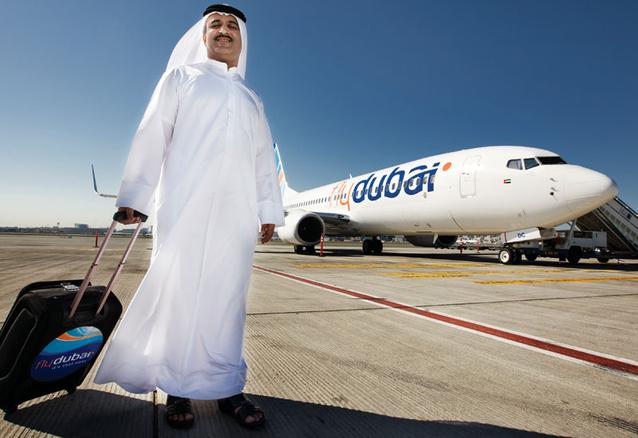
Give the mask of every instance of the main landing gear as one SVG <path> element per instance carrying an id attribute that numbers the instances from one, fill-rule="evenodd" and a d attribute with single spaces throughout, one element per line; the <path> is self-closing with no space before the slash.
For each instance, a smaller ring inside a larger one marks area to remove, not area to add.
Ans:
<path id="1" fill-rule="evenodd" d="M 364 239 L 362 243 L 362 250 L 364 254 L 369 254 L 380 255 L 383 250 L 383 243 L 380 239 L 376 238 L 370 239 Z"/>
<path id="2" fill-rule="evenodd" d="M 294 252 L 297 254 L 306 254 L 310 255 L 315 254 L 315 246 L 313 245 L 305 245 L 307 246 L 301 245 L 295 245 L 294 248 Z"/>

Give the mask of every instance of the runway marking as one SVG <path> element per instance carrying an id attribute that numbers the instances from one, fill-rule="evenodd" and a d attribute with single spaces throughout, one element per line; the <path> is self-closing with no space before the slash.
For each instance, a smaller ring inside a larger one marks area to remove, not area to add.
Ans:
<path id="1" fill-rule="evenodd" d="M 514 270 L 492 271 L 469 271 L 445 271 L 423 272 L 385 272 L 380 274 L 384 276 L 403 278 L 435 278 L 458 277 L 467 277 L 475 275 L 492 275 L 515 274 L 532 274 L 553 273 L 556 271 L 540 270 L 519 270 L 521 271 Z"/>
<path id="2" fill-rule="evenodd" d="M 578 363 L 596 367 L 633 380 L 638 380 L 638 363 L 628 359 L 589 350 L 561 343 L 551 340 L 509 330 L 429 310 L 420 309 L 415 307 L 372 295 L 347 289 L 285 272 L 259 266 L 253 265 L 255 269 L 301 283 L 339 294 L 360 299 L 376 305 L 430 320 L 450 327 L 487 337 L 496 340 L 556 357 Z"/>
<path id="3" fill-rule="evenodd" d="M 418 269 L 441 268 L 464 268 L 468 267 L 481 268 L 493 267 L 492 263 L 432 263 L 428 264 L 410 263 L 350 263 L 328 262 L 318 262 L 314 263 L 294 263 L 293 267 L 303 269 Z M 443 271 L 430 273 L 392 272 L 380 274 L 394 277 L 413 278 L 433 278 L 444 277 L 446 273 L 456 274 L 451 276 L 486 275 L 491 274 L 520 274 L 582 272 L 602 272 L 599 270 L 586 270 L 557 268 L 549 269 L 540 267 L 535 269 L 515 269 L 496 271 Z"/>
<path id="4" fill-rule="evenodd" d="M 503 280 L 494 280 L 474 281 L 474 283 L 479 284 L 499 285 L 514 284 L 529 284 L 542 283 L 565 282 L 595 282 L 618 281 L 638 281 L 638 276 L 606 276 L 604 277 L 592 277 L 570 278 L 560 278 L 538 279 Z"/>
<path id="5" fill-rule="evenodd" d="M 439 308 L 448 307 L 481 305 L 490 304 L 503 304 L 536 302 L 560 301 L 605 298 L 628 297 L 636 297 L 638 294 L 634 293 L 629 293 L 625 294 L 614 294 L 594 295 L 559 297 L 550 297 L 506 300 L 480 301 L 460 302 L 443 303 L 417 304 L 411 306 L 417 308 Z M 333 308 L 317 310 L 313 309 L 308 310 L 298 309 L 300 310 L 280 311 L 258 312 L 249 312 L 246 314 L 252 316 L 275 315 L 287 315 L 291 314 L 296 315 L 301 314 L 324 313 L 354 312 L 388 310 L 384 307 L 375 306 L 377 307 L 361 307 L 339 308 Z"/>
<path id="6" fill-rule="evenodd" d="M 390 277 L 415 279 L 416 278 L 462 278 L 470 276 L 471 274 L 464 272 L 404 272 L 391 272 L 389 273 L 382 273 L 381 275 Z"/>
<path id="7" fill-rule="evenodd" d="M 420 268 L 440 268 L 469 267 L 479 267 L 482 265 L 480 262 L 472 263 L 433 263 L 429 264 L 409 263 L 350 263 L 325 262 L 321 263 L 295 263 L 294 267 L 305 269 L 372 269 L 405 268 L 409 269 Z M 491 264 L 482 264 L 485 266 L 489 266 Z"/>

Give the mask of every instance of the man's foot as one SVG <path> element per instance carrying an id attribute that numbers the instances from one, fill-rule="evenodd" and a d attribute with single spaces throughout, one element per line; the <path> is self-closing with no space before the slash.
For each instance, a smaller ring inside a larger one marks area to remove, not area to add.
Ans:
<path id="1" fill-rule="evenodd" d="M 194 417 L 190 400 L 189 399 L 168 395 L 167 398 L 165 417 L 169 425 L 174 428 L 185 429 L 192 427 L 194 421 Z"/>
<path id="2" fill-rule="evenodd" d="M 262 410 L 245 397 L 243 393 L 238 394 L 218 401 L 219 410 L 235 418 L 238 423 L 242 426 L 251 429 L 256 429 L 261 427 L 265 422 L 265 416 Z"/>

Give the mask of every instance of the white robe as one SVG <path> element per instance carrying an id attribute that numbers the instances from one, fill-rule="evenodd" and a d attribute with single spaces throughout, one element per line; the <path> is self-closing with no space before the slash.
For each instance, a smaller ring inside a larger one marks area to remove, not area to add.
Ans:
<path id="1" fill-rule="evenodd" d="M 241 392 L 245 384 L 247 367 L 242 354 L 245 319 L 245 306 L 254 250 L 259 235 L 259 222 L 282 225 L 284 219 L 271 136 L 260 99 L 243 81 L 235 69 L 228 70 L 225 63 L 209 60 L 202 63 L 178 67 L 167 74 L 155 92 L 134 139 L 116 205 L 134 208 L 145 213 L 150 212 L 155 189 L 155 220 L 153 253 L 150 266 L 110 343 L 95 379 L 96 383 L 115 382 L 131 393 L 146 393 L 158 388 L 170 394 L 197 399 L 219 399 Z"/>

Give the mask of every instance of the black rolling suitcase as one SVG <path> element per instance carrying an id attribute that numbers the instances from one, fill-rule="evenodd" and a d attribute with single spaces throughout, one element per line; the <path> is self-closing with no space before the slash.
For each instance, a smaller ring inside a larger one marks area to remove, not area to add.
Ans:
<path id="1" fill-rule="evenodd" d="M 32 283 L 20 291 L 0 333 L 0 406 L 7 414 L 15 411 L 21 402 L 62 390 L 72 393 L 84 380 L 115 326 L 122 312 L 122 305 L 110 289 L 123 267 L 143 224 L 138 224 L 118 265 L 107 286 L 91 286 L 90 278 L 102 255 L 122 214 L 118 211 L 84 280 L 67 280 Z M 145 222 L 146 216 L 135 212 Z"/>

